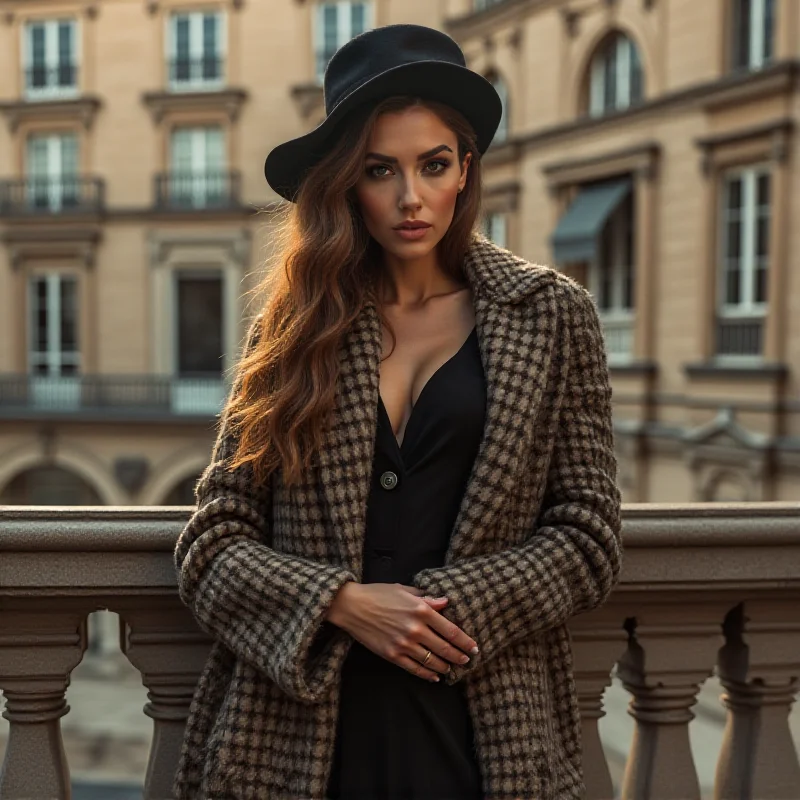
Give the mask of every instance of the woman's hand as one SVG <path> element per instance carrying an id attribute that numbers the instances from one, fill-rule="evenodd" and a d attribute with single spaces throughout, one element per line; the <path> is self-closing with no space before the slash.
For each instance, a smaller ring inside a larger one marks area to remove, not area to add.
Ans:
<path id="1" fill-rule="evenodd" d="M 376 583 L 364 584 L 349 582 L 340 588 L 325 618 L 346 631 L 372 652 L 418 676 L 435 682 L 439 680 L 438 673 L 447 674 L 450 664 L 466 664 L 470 654 L 477 653 L 477 644 L 457 626 L 438 613 L 447 603 L 447 598 L 423 598 L 419 589 L 398 584 Z M 429 649 L 432 653 L 425 666 L 421 664 Z"/>

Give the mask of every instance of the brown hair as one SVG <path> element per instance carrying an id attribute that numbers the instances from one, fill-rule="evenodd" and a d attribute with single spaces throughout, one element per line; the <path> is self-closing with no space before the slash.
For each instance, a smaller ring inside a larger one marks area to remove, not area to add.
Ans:
<path id="1" fill-rule="evenodd" d="M 339 368 L 337 348 L 367 299 L 376 299 L 380 277 L 381 249 L 368 233 L 355 203 L 353 190 L 362 173 L 368 140 L 379 115 L 417 105 L 431 109 L 458 137 L 460 166 L 469 151 L 473 154 L 464 190 L 458 195 L 453 221 L 438 247 L 443 270 L 457 279 L 463 278 L 463 264 L 479 211 L 481 188 L 480 167 L 474 131 L 462 115 L 448 106 L 409 97 L 396 97 L 385 100 L 373 108 L 354 113 L 325 157 L 307 173 L 281 232 L 285 242 L 277 268 L 268 273 L 261 288 L 267 297 L 255 344 L 239 363 L 236 390 L 231 393 L 224 415 L 237 433 L 236 451 L 229 468 L 250 464 L 257 480 L 264 480 L 280 465 L 285 485 L 299 483 L 321 443 L 324 425 L 333 405 Z"/>

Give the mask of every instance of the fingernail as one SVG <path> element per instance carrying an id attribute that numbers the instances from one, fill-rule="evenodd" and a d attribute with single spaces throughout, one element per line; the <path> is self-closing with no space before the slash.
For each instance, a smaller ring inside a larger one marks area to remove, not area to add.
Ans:
<path id="1" fill-rule="evenodd" d="M 479 650 L 477 646 L 475 647 L 473 647 L 470 652 L 474 655 L 475 655 L 479 654 Z"/>
<path id="2" fill-rule="evenodd" d="M 438 676 L 434 676 L 431 680 L 433 681 L 431 682 L 439 682 L 439 680 L 440 680 Z"/>

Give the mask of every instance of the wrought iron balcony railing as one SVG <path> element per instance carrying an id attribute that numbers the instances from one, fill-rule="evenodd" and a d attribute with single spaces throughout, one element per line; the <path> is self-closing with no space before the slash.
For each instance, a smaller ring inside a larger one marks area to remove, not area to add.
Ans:
<path id="1" fill-rule="evenodd" d="M 195 416 L 211 418 L 220 412 L 224 401 L 227 387 L 221 377 L 204 375 L 198 376 L 119 376 L 93 375 L 52 377 L 22 374 L 0 375 L 0 419 L 14 419 L 77 415 L 100 419 L 112 417 L 137 419 L 170 416 Z"/>
<path id="2" fill-rule="evenodd" d="M 0 180 L 0 216 L 31 215 L 49 215 L 87 213 L 98 213 L 103 210 L 105 202 L 104 182 L 101 178 L 73 175 L 64 175 L 57 177 L 30 177 L 12 180 Z"/>
<path id="3" fill-rule="evenodd" d="M 36 99 L 46 96 L 59 97 L 76 93 L 78 89 L 78 68 L 76 64 L 64 63 L 55 66 L 49 66 L 39 65 L 28 68 L 25 72 L 25 88 L 26 96 Z"/>
<path id="4" fill-rule="evenodd" d="M 160 210 L 175 210 L 179 211 L 235 208 L 240 205 L 240 173 L 236 171 L 208 171 L 193 171 L 161 173 L 156 176 L 156 207 Z"/>
<path id="5" fill-rule="evenodd" d="M 726 691 L 719 698 L 719 715 L 728 718 L 716 760 L 714 798 L 797 798 L 800 778 L 797 743 L 793 738 L 789 715 L 800 685 L 800 504 L 635 505 L 622 510 L 626 557 L 620 583 L 606 606 L 571 620 L 575 678 L 583 727 L 583 762 L 588 800 L 658 798 L 662 800 L 701 800 L 701 788 L 690 735 L 699 689 L 713 673 Z M 178 598 L 173 562 L 174 543 L 190 512 L 189 508 L 53 508 L 5 507 L 0 512 L 0 686 L 5 696 L 9 738 L 0 775 L 0 796 L 5 800 L 69 797 L 69 768 L 61 735 L 61 718 L 66 714 L 65 691 L 87 648 L 87 615 L 104 608 L 119 614 L 121 649 L 140 673 L 149 695 L 144 711 L 154 722 L 143 796 L 147 800 L 169 798 L 192 695 L 210 645 Z M 630 740 L 603 734 L 604 700 L 614 671 L 631 700 L 628 712 L 635 732 Z M 609 764 L 611 753 L 624 772 L 615 789 Z"/>
<path id="6" fill-rule="evenodd" d="M 224 65 L 223 59 L 217 56 L 207 56 L 200 58 L 178 58 L 169 60 L 169 80 L 172 87 L 177 89 L 194 88 L 205 88 L 218 85 L 223 81 L 224 77 L 223 71 Z"/>
<path id="7" fill-rule="evenodd" d="M 735 317 L 725 318 L 720 317 L 717 321 L 716 336 L 716 356 L 740 356 L 757 357 L 763 355 L 764 318 L 739 318 Z"/>

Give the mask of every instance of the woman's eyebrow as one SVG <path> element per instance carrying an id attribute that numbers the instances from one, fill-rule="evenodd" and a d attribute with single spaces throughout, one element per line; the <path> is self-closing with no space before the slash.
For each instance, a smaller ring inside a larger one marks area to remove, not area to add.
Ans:
<path id="1" fill-rule="evenodd" d="M 446 151 L 453 153 L 453 150 L 445 144 L 442 144 L 417 156 L 417 160 L 423 160 L 431 157 L 441 152 Z M 366 153 L 366 158 L 371 158 L 380 161 L 394 164 L 398 163 L 398 159 L 394 157 L 374 152 Z"/>

